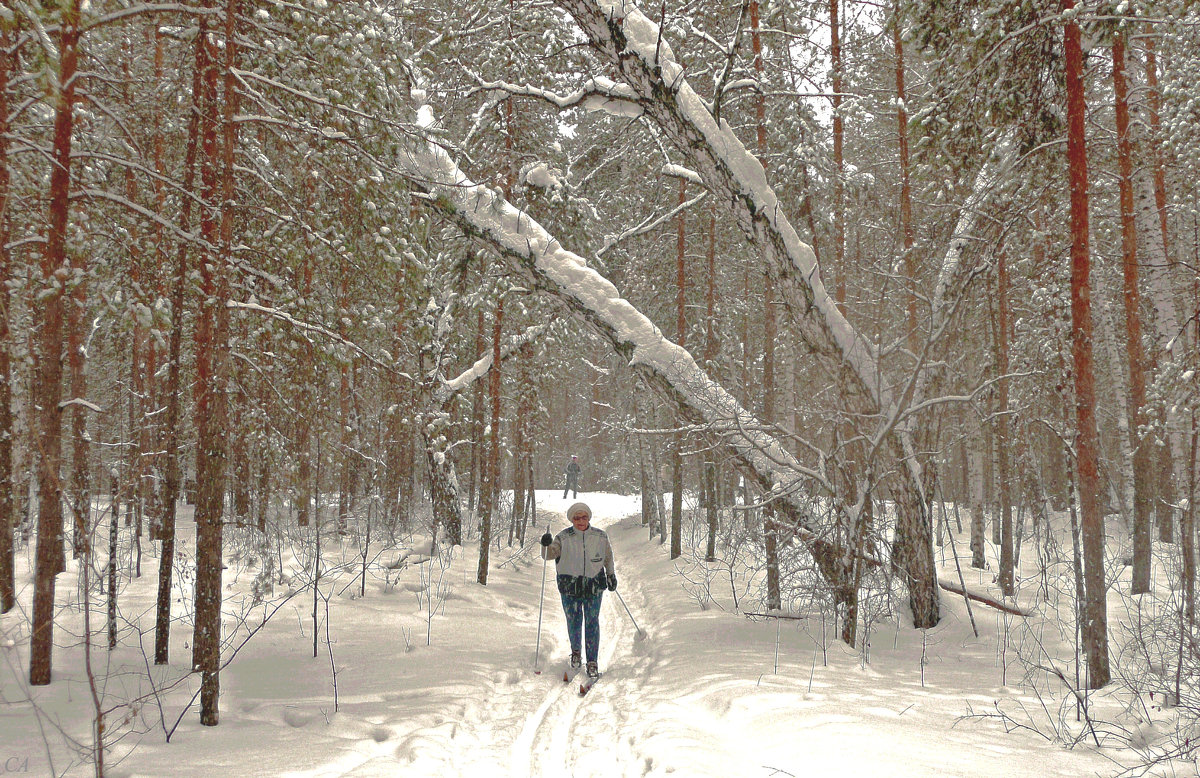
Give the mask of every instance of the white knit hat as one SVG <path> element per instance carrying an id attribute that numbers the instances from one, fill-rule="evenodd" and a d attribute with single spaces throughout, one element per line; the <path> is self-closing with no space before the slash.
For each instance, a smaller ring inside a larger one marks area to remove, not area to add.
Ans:
<path id="1" fill-rule="evenodd" d="M 574 515 L 580 512 L 586 513 L 590 522 L 593 513 L 590 508 L 586 503 L 578 502 L 571 505 L 567 510 L 566 515 L 569 521 Z"/>

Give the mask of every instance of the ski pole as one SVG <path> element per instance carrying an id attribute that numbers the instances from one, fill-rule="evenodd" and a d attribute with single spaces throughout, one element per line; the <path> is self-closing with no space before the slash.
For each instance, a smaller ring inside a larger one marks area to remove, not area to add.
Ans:
<path id="1" fill-rule="evenodd" d="M 537 635 L 537 642 L 535 652 L 535 674 L 541 674 L 540 661 L 540 636 L 542 624 L 542 620 L 544 600 L 544 589 L 546 576 L 547 560 L 544 555 L 543 564 L 543 571 L 540 596 L 539 601 L 539 611 Z M 550 526 L 548 522 L 546 531 L 549 532 Z"/>
<path id="2" fill-rule="evenodd" d="M 637 623 L 619 591 L 614 590 L 614 592 L 618 597 L 626 612 L 637 631 L 637 638 L 641 640 L 646 638 L 647 634 Z"/>

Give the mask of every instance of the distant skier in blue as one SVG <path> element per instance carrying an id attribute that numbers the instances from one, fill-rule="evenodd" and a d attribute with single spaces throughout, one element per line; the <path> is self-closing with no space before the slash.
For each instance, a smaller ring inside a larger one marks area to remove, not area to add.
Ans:
<path id="1" fill-rule="evenodd" d="M 578 479 L 582 469 L 578 463 L 576 455 L 572 455 L 571 459 L 565 471 L 566 477 L 566 484 L 563 494 L 563 499 L 566 499 L 568 491 L 572 492 L 572 498 L 577 500 L 578 494 Z"/>
<path id="2" fill-rule="evenodd" d="M 590 527 L 591 509 L 585 503 L 577 502 L 568 509 L 567 516 L 573 524 L 553 537 L 548 531 L 541 538 L 543 559 L 556 559 L 557 582 L 565 615 L 571 648 L 570 665 L 573 670 L 580 669 L 585 641 L 587 656 L 586 673 L 591 680 L 599 676 L 598 661 L 600 638 L 599 614 L 604 590 L 615 591 L 617 586 L 613 553 L 607 534 L 603 530 Z"/>

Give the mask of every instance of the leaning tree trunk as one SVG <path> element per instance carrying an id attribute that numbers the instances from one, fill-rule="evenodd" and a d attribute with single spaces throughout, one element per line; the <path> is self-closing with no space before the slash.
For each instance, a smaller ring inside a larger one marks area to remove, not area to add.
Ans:
<path id="1" fill-rule="evenodd" d="M 777 195 L 767 184 L 761 168 L 728 126 L 716 122 L 699 96 L 692 89 L 669 47 L 661 43 L 658 27 L 629 2 L 613 13 L 599 0 L 558 0 L 558 5 L 572 14 L 598 55 L 616 69 L 623 83 L 606 90 L 603 84 L 594 85 L 615 99 L 634 102 L 668 135 L 716 197 L 730 208 L 736 224 L 766 255 L 768 271 L 800 336 L 831 372 L 845 378 L 847 411 L 880 419 L 880 446 L 889 464 L 880 470 L 895 471 L 889 485 L 897 509 L 897 532 L 910 539 L 912 553 L 906 555 L 904 572 L 909 588 L 909 603 L 917 627 L 931 627 L 939 621 L 940 606 L 934 566 L 931 528 L 918 465 L 906 432 L 895 424 L 901 408 L 882 381 L 877 350 L 851 326 L 827 294 L 810 247 L 802 242 L 779 207 Z M 854 495 L 837 494 L 844 509 L 854 504 Z M 769 494 L 775 483 L 767 481 L 764 486 Z"/>
<path id="2" fill-rule="evenodd" d="M 468 233 L 491 245 L 531 289 L 548 295 L 607 340 L 618 355 L 688 423 L 704 424 L 711 434 L 723 440 L 740 471 L 764 493 L 776 492 L 776 510 L 811 551 L 818 568 L 831 581 L 844 581 L 850 553 L 829 538 L 829 528 L 811 508 L 810 487 L 828 496 L 836 492 L 823 474 L 805 467 L 722 387 L 706 375 L 687 351 L 670 342 L 650 320 L 619 296 L 616 289 L 581 258 L 567 250 L 528 215 L 512 207 L 498 194 L 465 178 L 441 146 L 415 139 L 395 158 L 402 176 L 433 195 L 429 201 Z M 855 526 L 856 515 L 844 516 L 846 526 Z"/>

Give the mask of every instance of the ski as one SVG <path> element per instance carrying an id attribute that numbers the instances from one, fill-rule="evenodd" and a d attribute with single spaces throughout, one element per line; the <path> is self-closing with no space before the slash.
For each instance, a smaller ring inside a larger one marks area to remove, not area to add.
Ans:
<path id="1" fill-rule="evenodd" d="M 580 683 L 579 690 L 579 696 L 581 697 L 585 696 L 600 678 L 601 674 L 594 677 L 589 677 L 585 676 L 584 680 Z"/>

